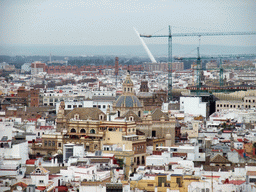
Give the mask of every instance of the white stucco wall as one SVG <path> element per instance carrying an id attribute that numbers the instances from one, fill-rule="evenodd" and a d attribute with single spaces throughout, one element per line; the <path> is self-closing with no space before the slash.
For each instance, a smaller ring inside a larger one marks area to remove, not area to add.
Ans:
<path id="1" fill-rule="evenodd" d="M 180 111 L 182 111 L 187 114 L 190 114 L 196 116 L 203 115 L 201 116 L 206 117 L 207 113 L 207 103 L 205 102 L 201 102 L 201 98 L 199 97 L 180 97 Z"/>

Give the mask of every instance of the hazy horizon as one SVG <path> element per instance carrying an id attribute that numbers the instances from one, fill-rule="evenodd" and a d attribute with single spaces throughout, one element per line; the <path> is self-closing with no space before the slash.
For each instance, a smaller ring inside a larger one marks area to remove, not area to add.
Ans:
<path id="1" fill-rule="evenodd" d="M 0 45 L 0 51 L 1 55 L 6 55 L 10 56 L 21 55 L 29 56 L 36 55 L 50 55 L 50 54 L 58 56 L 75 56 L 98 55 L 105 55 L 140 56 L 148 56 L 142 45 L 30 45 L 18 44 L 16 45 Z M 217 45 L 200 45 L 200 55 L 210 55 L 233 54 L 256 54 L 256 46 L 239 46 Z M 195 45 L 187 44 L 189 45 L 179 44 L 173 44 L 173 56 L 197 56 L 197 49 L 198 45 L 194 44 Z M 154 57 L 167 56 L 167 52 L 168 44 L 147 44 Z"/>

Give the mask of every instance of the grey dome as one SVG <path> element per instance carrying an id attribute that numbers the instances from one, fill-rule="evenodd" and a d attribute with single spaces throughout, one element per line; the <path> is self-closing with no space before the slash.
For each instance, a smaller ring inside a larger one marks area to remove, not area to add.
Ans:
<path id="1" fill-rule="evenodd" d="M 139 100 L 136 96 L 132 95 L 132 96 L 129 95 L 125 96 L 127 95 L 123 95 L 119 97 L 116 102 L 116 107 L 142 107 L 142 106 Z"/>

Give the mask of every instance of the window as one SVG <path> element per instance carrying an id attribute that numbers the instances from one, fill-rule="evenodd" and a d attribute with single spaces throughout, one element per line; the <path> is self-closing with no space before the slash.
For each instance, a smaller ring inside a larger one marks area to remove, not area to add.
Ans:
<path id="1" fill-rule="evenodd" d="M 96 108 L 96 105 L 93 105 L 93 108 Z"/>
<path id="2" fill-rule="evenodd" d="M 95 134 L 95 130 L 93 129 L 91 129 L 90 132 L 91 134 Z"/>
<path id="3" fill-rule="evenodd" d="M 52 145 L 54 148 L 55 144 L 55 141 L 52 141 Z"/>
<path id="4" fill-rule="evenodd" d="M 76 133 L 76 131 L 73 127 L 70 132 L 72 133 Z"/>
<path id="5" fill-rule="evenodd" d="M 99 120 L 104 120 L 104 115 L 101 114 L 99 117 Z"/>
<path id="6" fill-rule="evenodd" d="M 81 133 L 86 133 L 86 130 L 85 129 L 81 129 L 80 132 Z"/>
<path id="7" fill-rule="evenodd" d="M 58 147 L 61 147 L 61 143 L 58 143 Z"/>
<path id="8" fill-rule="evenodd" d="M 67 108 L 71 108 L 71 105 L 67 105 Z"/>
<path id="9" fill-rule="evenodd" d="M 47 141 L 46 142 L 45 140 L 44 145 L 47 146 Z"/>
<path id="10" fill-rule="evenodd" d="M 51 141 L 50 142 L 49 140 L 48 145 L 51 146 Z"/>
<path id="11" fill-rule="evenodd" d="M 106 107 L 104 104 L 103 106 L 104 110 Z"/>
<path id="12" fill-rule="evenodd" d="M 39 183 L 42 184 L 45 182 L 43 180 L 39 180 Z"/>

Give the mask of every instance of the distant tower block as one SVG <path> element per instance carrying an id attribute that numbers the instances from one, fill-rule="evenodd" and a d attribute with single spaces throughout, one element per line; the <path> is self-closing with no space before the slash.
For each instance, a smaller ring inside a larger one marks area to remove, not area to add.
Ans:
<path id="1" fill-rule="evenodd" d="M 117 85 L 117 79 L 119 68 L 118 70 L 119 64 L 119 58 L 117 57 L 115 57 L 115 69 L 116 83 L 116 87 Z"/>
<path id="2" fill-rule="evenodd" d="M 118 57 L 115 57 L 115 75 L 117 76 L 118 75 L 118 71 L 119 59 Z"/>

